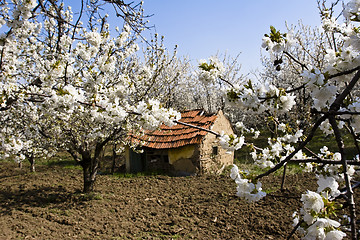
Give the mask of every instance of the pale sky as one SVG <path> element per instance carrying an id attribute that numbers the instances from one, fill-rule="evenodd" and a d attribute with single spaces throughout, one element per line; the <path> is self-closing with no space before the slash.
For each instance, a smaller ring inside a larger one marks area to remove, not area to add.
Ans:
<path id="1" fill-rule="evenodd" d="M 320 18 L 316 0 L 258 0 L 254 1 L 246 0 L 224 0 L 224 1 L 212 0 L 144 0 L 144 5 L 145 13 L 154 15 L 150 19 L 150 25 L 155 25 L 155 30 L 161 35 L 165 35 L 165 45 L 171 50 L 176 43 L 178 46 L 178 55 L 185 55 L 195 62 L 200 59 L 205 59 L 218 52 L 222 53 L 226 52 L 232 56 L 235 56 L 240 53 L 239 61 L 242 65 L 242 74 L 261 67 L 260 56 L 261 40 L 264 34 L 269 32 L 270 24 L 281 30 L 285 30 L 285 20 L 289 24 L 297 24 L 300 18 L 305 25 L 319 26 L 320 22 Z"/>

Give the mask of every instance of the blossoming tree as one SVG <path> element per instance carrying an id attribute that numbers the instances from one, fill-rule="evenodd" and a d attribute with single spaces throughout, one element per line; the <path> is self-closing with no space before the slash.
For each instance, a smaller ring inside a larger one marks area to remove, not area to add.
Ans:
<path id="1" fill-rule="evenodd" d="M 165 60 L 156 64 L 148 61 L 142 62 L 135 55 L 139 48 L 137 42 L 139 35 L 145 26 L 142 4 L 128 3 L 121 1 L 111 1 L 117 14 L 125 19 L 122 29 L 116 28 L 111 32 L 106 15 L 100 14 L 98 1 L 81 2 L 80 12 L 75 19 L 71 8 L 57 1 L 26 0 L 20 1 L 4 2 L 0 10 L 2 27 L 0 65 L 0 88 L 1 120 L 10 123 L 1 131 L 3 153 L 23 154 L 27 145 L 32 148 L 31 152 L 35 152 L 35 145 L 29 140 L 41 138 L 46 139 L 56 149 L 69 152 L 83 168 L 84 185 L 83 192 L 93 191 L 100 156 L 107 143 L 125 136 L 127 132 L 142 128 L 154 130 L 161 122 L 170 125 L 181 116 L 173 109 L 164 109 L 156 99 L 150 99 L 146 93 L 155 81 L 171 58 L 160 57 L 167 54 L 165 49 L 156 49 L 157 57 Z M 12 118 L 21 115 L 28 119 L 21 125 Z M 144 86 L 139 98 L 139 85 Z M 86 19 L 86 25 L 81 22 Z M 85 15 L 90 16 L 87 20 Z"/>
<path id="2" fill-rule="evenodd" d="M 349 223 L 352 239 L 356 239 L 357 232 L 354 195 L 353 188 L 359 185 L 354 180 L 355 167 L 360 164 L 358 156 L 349 156 L 345 150 L 342 132 L 346 128 L 353 137 L 353 144 L 357 147 L 360 120 L 359 99 L 355 90 L 360 78 L 360 38 L 358 22 L 360 21 L 360 0 L 351 0 L 344 6 L 343 13 L 344 22 L 340 23 L 334 16 L 338 1 L 329 5 L 324 1 L 318 1 L 322 19 L 322 33 L 323 38 L 316 42 L 315 46 L 303 45 L 299 38 L 294 36 L 293 32 L 282 33 L 272 26 L 270 33 L 264 36 L 262 46 L 268 53 L 273 65 L 269 66 L 272 74 L 281 74 L 282 69 L 292 66 L 299 84 L 285 88 L 277 87 L 269 81 L 257 82 L 249 80 L 241 85 L 231 84 L 224 91 L 229 103 L 235 107 L 251 111 L 255 114 L 266 114 L 275 125 L 277 134 L 274 138 L 268 138 L 268 147 L 260 148 L 254 145 L 248 135 L 240 135 L 222 136 L 220 141 L 224 147 L 230 150 L 236 150 L 246 145 L 252 149 L 251 155 L 255 163 L 265 169 L 262 174 L 255 176 L 235 166 L 230 173 L 237 185 L 237 195 L 251 201 L 256 201 L 266 196 L 261 184 L 260 179 L 282 168 L 286 171 L 286 166 L 290 161 L 303 166 L 304 170 L 316 172 L 318 188 L 316 192 L 308 191 L 302 195 L 301 199 L 303 206 L 299 213 L 294 213 L 294 226 L 305 239 L 341 239 L 345 236 L 346 224 L 342 226 L 338 221 L 337 213 L 341 208 L 337 201 L 340 197 L 345 199 L 349 214 Z M 312 111 L 311 124 L 293 124 L 280 116 L 293 110 L 297 100 L 296 91 L 306 91 L 311 97 L 310 103 Z M 327 135 L 332 134 L 337 142 L 338 152 L 332 152 L 325 146 L 316 153 L 306 148 L 319 128 Z M 211 82 L 222 77 L 222 67 L 215 61 L 211 59 L 207 62 L 201 62 L 199 67 L 201 71 L 199 79 Z M 259 132 L 246 128 L 243 123 L 237 123 L 244 133 L 253 133 L 256 138 Z M 300 51 L 306 52 L 307 56 L 303 58 L 299 55 L 293 54 Z M 314 59 L 321 60 L 317 63 Z"/>

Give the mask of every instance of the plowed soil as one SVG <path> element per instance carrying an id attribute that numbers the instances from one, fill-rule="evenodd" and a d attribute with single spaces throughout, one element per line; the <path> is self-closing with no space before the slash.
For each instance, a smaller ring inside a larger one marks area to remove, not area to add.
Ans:
<path id="1" fill-rule="evenodd" d="M 265 188 L 269 188 L 273 190 L 268 196 L 256 203 L 249 203 L 235 196 L 236 189 L 235 184 L 228 176 L 199 176 L 191 177 L 145 176 L 127 178 L 108 175 L 97 175 L 96 193 L 83 195 L 80 191 L 82 187 L 82 171 L 78 169 L 72 169 L 55 166 L 37 166 L 37 173 L 31 173 L 25 168 L 19 169 L 14 163 L 0 162 L 0 239 L 285 239 L 292 229 L 292 213 L 300 208 L 300 196 L 307 188 L 314 189 L 314 176 L 307 174 L 300 174 L 288 176 L 285 191 L 275 190 L 280 188 L 280 177 L 267 177 L 262 180 Z M 296 235 L 291 239 L 298 239 Z"/>

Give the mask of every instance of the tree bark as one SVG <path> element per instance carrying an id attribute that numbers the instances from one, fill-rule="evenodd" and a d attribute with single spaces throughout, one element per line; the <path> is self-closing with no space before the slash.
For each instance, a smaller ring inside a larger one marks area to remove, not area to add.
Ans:
<path id="1" fill-rule="evenodd" d="M 72 150 L 69 151 L 71 155 L 77 159 L 76 155 L 74 151 L 78 152 L 81 156 L 81 161 L 79 162 L 83 169 L 83 177 L 84 181 L 83 190 L 84 193 L 89 193 L 93 191 L 94 191 L 95 181 L 99 165 L 99 162 L 101 158 L 101 154 L 102 154 L 104 150 L 104 146 L 111 140 L 113 135 L 112 135 L 107 138 L 101 142 L 98 142 L 95 147 L 95 150 L 93 155 L 91 154 L 91 150 L 87 149 L 79 148 Z M 119 130 L 115 130 L 114 134 L 118 133 L 121 130 L 117 129 Z"/>
<path id="2" fill-rule="evenodd" d="M 98 168 L 98 158 L 96 157 L 91 157 L 91 154 L 88 152 L 82 154 L 82 158 L 81 165 L 83 169 L 83 177 L 84 181 L 83 190 L 84 193 L 89 193 L 94 191 L 96 176 Z"/>
<path id="3" fill-rule="evenodd" d="M 113 145 L 112 154 L 113 152 L 112 161 L 111 174 L 114 174 L 115 170 L 116 160 L 116 144 Z"/>
<path id="4" fill-rule="evenodd" d="M 89 193 L 94 191 L 95 180 L 96 172 L 95 174 L 89 170 L 91 169 L 89 168 L 85 168 L 84 170 L 83 168 L 84 183 L 83 188 L 83 192 L 85 193 Z"/>
<path id="5" fill-rule="evenodd" d="M 282 179 L 281 186 L 281 191 L 282 191 L 286 190 L 284 189 L 286 177 L 287 163 L 285 163 L 284 166 Z"/>
<path id="6" fill-rule="evenodd" d="M 353 240 L 357 239 L 356 220 L 356 207 L 354 197 L 354 193 L 351 184 L 350 178 L 347 172 L 348 168 L 348 165 L 346 159 L 344 148 L 344 143 L 342 138 L 336 121 L 335 116 L 329 116 L 329 121 L 333 129 L 335 137 L 341 156 L 341 162 L 342 162 L 344 178 L 346 186 L 347 191 L 346 193 L 347 197 L 347 201 L 349 205 L 350 209 L 350 218 L 351 234 Z"/>

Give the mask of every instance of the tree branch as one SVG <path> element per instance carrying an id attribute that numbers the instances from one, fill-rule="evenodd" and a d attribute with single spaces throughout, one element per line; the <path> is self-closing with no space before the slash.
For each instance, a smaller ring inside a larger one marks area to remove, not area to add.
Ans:
<path id="1" fill-rule="evenodd" d="M 296 153 L 302 149 L 311 141 L 315 134 L 315 132 L 317 129 L 321 124 L 321 123 L 327 119 L 327 116 L 325 115 L 318 119 L 312 128 L 306 139 L 290 154 L 282 161 L 280 162 L 272 168 L 270 169 L 266 172 L 255 177 L 255 180 L 257 180 L 274 172 L 278 170 L 279 169 L 293 158 Z"/>

